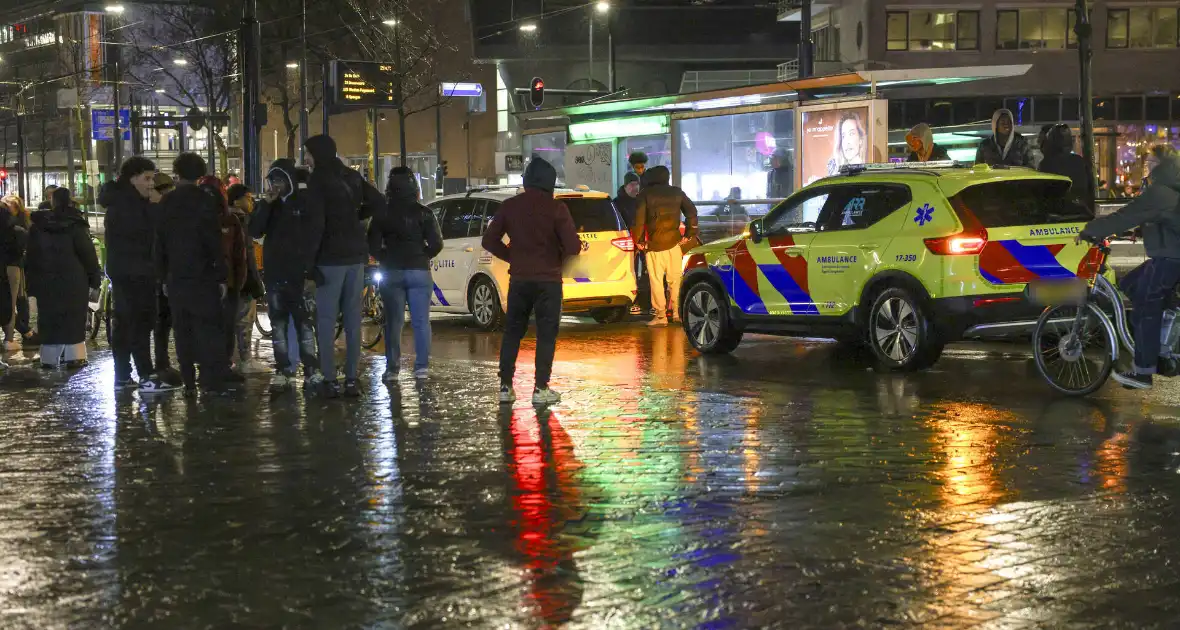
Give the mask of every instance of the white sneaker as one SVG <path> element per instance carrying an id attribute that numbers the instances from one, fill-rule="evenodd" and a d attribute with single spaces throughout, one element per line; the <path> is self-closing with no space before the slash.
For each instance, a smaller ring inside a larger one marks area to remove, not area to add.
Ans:
<path id="1" fill-rule="evenodd" d="M 516 401 L 516 396 L 514 391 L 510 385 L 501 385 L 499 393 L 499 402 L 502 404 L 510 404 Z"/>
<path id="2" fill-rule="evenodd" d="M 259 374 L 271 372 L 271 369 L 262 363 L 253 359 L 251 359 L 244 362 L 239 362 L 238 367 L 239 374 Z"/>
<path id="3" fill-rule="evenodd" d="M 295 380 L 282 373 L 273 375 L 270 386 L 270 391 L 273 393 L 282 393 L 291 390 Z"/>
<path id="4" fill-rule="evenodd" d="M 559 403 L 561 401 L 561 397 L 559 393 L 549 388 L 539 389 L 534 391 L 532 401 L 534 405 L 550 405 Z"/>
<path id="5" fill-rule="evenodd" d="M 424 380 L 428 378 L 429 374 L 429 370 L 426 368 L 416 369 L 414 373 L 415 380 Z"/>
<path id="6" fill-rule="evenodd" d="M 324 377 L 318 370 L 310 376 L 304 378 L 304 389 L 309 392 L 316 391 L 321 387 L 324 382 Z"/>
<path id="7" fill-rule="evenodd" d="M 647 325 L 650 327 L 663 327 L 668 325 L 668 320 L 662 317 L 658 317 L 651 320 Z"/>
<path id="8" fill-rule="evenodd" d="M 154 377 L 141 381 L 139 389 L 142 394 L 147 394 L 162 393 L 179 389 L 174 385 Z"/>
<path id="9" fill-rule="evenodd" d="M 0 359 L 0 371 L 3 371 L 8 369 L 10 365 Z"/>

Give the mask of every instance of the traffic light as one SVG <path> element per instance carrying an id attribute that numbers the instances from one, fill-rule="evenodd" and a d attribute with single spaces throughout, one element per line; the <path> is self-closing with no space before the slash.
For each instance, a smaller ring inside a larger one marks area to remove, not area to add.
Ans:
<path id="1" fill-rule="evenodd" d="M 530 101 L 532 106 L 536 109 L 540 109 L 544 102 L 544 83 L 542 79 L 538 77 L 534 77 L 531 82 L 530 91 Z"/>
<path id="2" fill-rule="evenodd" d="M 4 168 L 0 168 L 0 181 L 4 181 L 8 179 L 8 170 Z"/>

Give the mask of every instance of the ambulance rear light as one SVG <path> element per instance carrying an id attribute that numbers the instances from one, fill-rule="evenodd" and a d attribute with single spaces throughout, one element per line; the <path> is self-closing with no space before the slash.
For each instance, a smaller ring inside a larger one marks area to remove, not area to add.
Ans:
<path id="1" fill-rule="evenodd" d="M 632 237 L 628 236 L 611 240 L 611 244 L 623 251 L 627 252 L 631 252 L 635 251 L 635 244 Z"/>
<path id="2" fill-rule="evenodd" d="M 944 237 L 931 238 L 923 239 L 928 250 L 937 255 L 977 255 L 983 250 L 988 241 L 988 235 L 986 229 L 981 229 L 971 232 L 963 232 Z"/>

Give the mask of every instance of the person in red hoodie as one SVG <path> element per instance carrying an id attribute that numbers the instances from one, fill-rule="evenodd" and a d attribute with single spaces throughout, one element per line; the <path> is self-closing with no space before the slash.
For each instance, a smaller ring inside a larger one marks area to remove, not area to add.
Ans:
<path id="1" fill-rule="evenodd" d="M 524 191 L 503 203 L 486 230 L 482 240 L 482 247 L 495 256 L 509 263 L 510 278 L 504 331 L 501 345 L 499 374 L 501 382 L 499 401 L 505 404 L 514 402 L 513 380 L 521 340 L 527 331 L 530 315 L 535 314 L 537 323 L 536 374 L 533 403 L 540 405 L 556 404 L 561 396 L 549 388 L 549 384 L 562 308 L 562 267 L 566 258 L 581 253 L 581 244 L 571 215 L 566 205 L 553 197 L 557 173 L 551 164 L 534 156 L 523 174 Z"/>
<path id="2" fill-rule="evenodd" d="M 227 270 L 227 289 L 222 305 L 223 321 L 226 349 L 224 356 L 232 358 L 236 339 L 235 331 L 242 297 L 242 290 L 245 285 L 248 271 L 247 248 L 245 231 L 240 221 L 230 209 L 226 192 L 226 188 L 219 178 L 207 175 L 198 180 L 198 186 L 215 199 L 219 210 L 218 220 L 221 233 L 220 239 Z M 240 372 L 232 372 L 225 377 L 229 382 L 240 382 L 244 380 Z"/>

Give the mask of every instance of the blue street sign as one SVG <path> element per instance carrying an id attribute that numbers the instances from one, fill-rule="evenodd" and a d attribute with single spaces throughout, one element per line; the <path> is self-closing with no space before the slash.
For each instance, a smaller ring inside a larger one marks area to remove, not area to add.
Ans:
<path id="1" fill-rule="evenodd" d="M 113 140 L 115 124 L 114 109 L 92 109 L 92 136 L 94 140 Z M 119 123 L 124 141 L 129 141 L 131 137 L 130 124 L 130 109 L 119 109 Z"/>
<path id="2" fill-rule="evenodd" d="M 481 84 L 477 82 L 459 82 L 455 83 L 449 82 L 443 82 L 440 86 L 440 92 L 445 97 L 471 97 L 476 98 L 482 96 L 484 92 Z"/>

